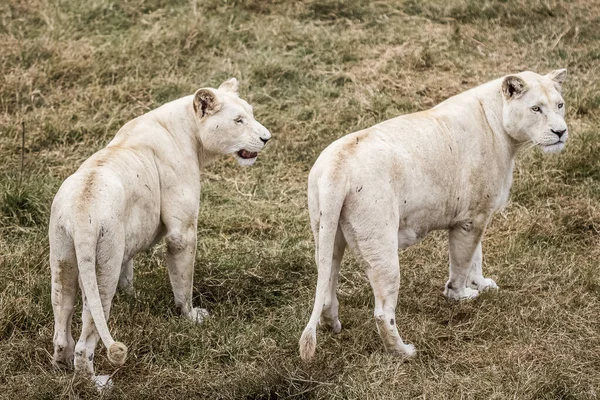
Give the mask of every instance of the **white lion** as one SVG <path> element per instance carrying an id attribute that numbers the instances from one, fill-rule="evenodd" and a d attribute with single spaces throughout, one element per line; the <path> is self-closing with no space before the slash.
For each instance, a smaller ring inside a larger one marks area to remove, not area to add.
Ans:
<path id="1" fill-rule="evenodd" d="M 133 257 L 166 237 L 166 262 L 177 308 L 183 316 L 201 322 L 207 310 L 192 307 L 192 280 L 196 249 L 197 221 L 200 196 L 200 170 L 220 154 L 233 154 L 241 165 L 251 165 L 272 134 L 253 118 L 252 106 L 237 96 L 238 81 L 233 78 L 223 83 L 218 89 L 202 88 L 191 95 L 166 104 L 125 124 L 110 143 L 83 163 L 79 170 L 63 183 L 53 202 L 49 230 L 52 283 L 52 302 L 55 319 L 53 363 L 58 366 L 71 366 L 74 357 L 75 371 L 93 376 L 93 355 L 99 337 L 108 350 L 108 358 L 114 365 L 124 364 L 127 352 L 126 345 L 113 340 L 106 324 L 116 287 L 132 291 Z M 71 334 L 71 323 L 79 283 L 84 297 L 82 334 L 76 346 Z"/>
<path id="2" fill-rule="evenodd" d="M 357 257 L 364 265 L 375 296 L 374 314 L 378 331 L 388 351 L 408 358 L 415 354 L 414 346 L 404 343 L 397 330 L 395 312 L 400 281 L 398 251 L 421 241 L 429 231 L 444 229 L 449 231 L 450 272 L 444 293 L 449 299 L 475 298 L 480 291 L 497 287 L 496 283 L 482 275 L 482 235 L 493 213 L 505 205 L 510 190 L 515 154 L 523 146 L 536 145 L 548 152 L 561 152 L 568 137 L 561 87 L 566 78 L 566 69 L 560 69 L 543 76 L 530 72 L 524 72 L 489 82 L 448 99 L 430 110 L 398 117 L 341 138 L 326 148 L 309 173 L 308 202 L 312 229 L 315 241 L 318 278 L 313 311 L 299 342 L 301 359 L 308 360 L 313 357 L 316 345 L 316 328 L 320 321 L 337 333 L 341 328 L 336 290 L 341 261 L 347 244 L 356 251 Z"/>

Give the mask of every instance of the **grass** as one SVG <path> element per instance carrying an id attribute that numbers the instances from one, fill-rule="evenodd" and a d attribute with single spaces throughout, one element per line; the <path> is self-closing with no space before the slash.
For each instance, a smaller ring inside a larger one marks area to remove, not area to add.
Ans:
<path id="1" fill-rule="evenodd" d="M 95 364 L 99 373 L 114 373 L 115 388 L 103 398 L 211 398 L 234 399 L 320 398 L 521 399 L 594 399 L 600 390 L 600 147 L 596 126 L 600 123 L 599 12 L 598 2 L 434 0 L 428 1 L 304 0 L 108 1 L 9 0 L 0 4 L 0 358 L 0 398 L 90 398 L 98 395 L 89 382 L 51 368 L 53 318 L 50 300 L 47 231 L 50 203 L 61 182 L 84 160 L 107 143 L 123 123 L 163 103 L 235 76 L 241 81 L 241 95 L 254 105 L 257 119 L 270 129 L 274 138 L 253 168 L 240 170 L 233 159 L 221 159 L 204 175 L 193 303 L 209 309 L 213 317 L 200 327 L 177 318 L 160 246 L 136 257 L 137 300 L 117 294 L 109 324 L 114 337 L 129 345 L 130 359 L 115 373 L 99 345 Z M 373 298 L 366 278 L 351 255 L 344 262 L 339 290 L 342 332 L 335 336 L 320 331 L 316 360 L 308 365 L 299 361 L 297 341 L 311 310 L 316 274 L 306 203 L 306 178 L 311 165 L 325 146 L 340 136 L 400 114 L 425 109 L 450 96 L 494 78 L 524 69 L 543 72 L 564 67 L 570 70 L 565 90 L 570 138 L 564 153 L 552 157 L 533 150 L 518 158 L 510 205 L 493 219 L 484 241 L 484 269 L 502 288 L 469 303 L 448 303 L 441 294 L 448 273 L 446 236 L 439 231 L 401 254 L 402 283 L 397 318 L 401 336 L 418 347 L 418 358 L 404 363 L 384 353 L 372 316 Z M 21 172 L 21 121 L 26 126 L 25 167 Z M 80 328 L 80 303 L 74 319 L 75 338 Z"/>

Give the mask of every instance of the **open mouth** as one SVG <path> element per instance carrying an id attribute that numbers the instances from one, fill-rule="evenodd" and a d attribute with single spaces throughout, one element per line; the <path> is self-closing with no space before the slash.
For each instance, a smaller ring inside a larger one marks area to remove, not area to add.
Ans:
<path id="1" fill-rule="evenodd" d="M 258 154 L 257 152 L 250 152 L 246 150 L 243 149 L 239 151 L 238 150 L 237 154 L 240 158 L 245 159 L 249 159 L 256 158 Z"/>

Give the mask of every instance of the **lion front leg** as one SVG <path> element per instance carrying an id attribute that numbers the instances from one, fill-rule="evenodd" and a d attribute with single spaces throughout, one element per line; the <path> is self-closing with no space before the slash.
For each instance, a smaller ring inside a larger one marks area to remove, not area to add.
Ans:
<path id="1" fill-rule="evenodd" d="M 498 289 L 498 286 L 494 280 L 489 278 L 485 278 L 482 273 L 482 247 L 481 242 L 478 245 L 472 260 L 471 266 L 467 283 L 467 286 L 472 289 L 476 289 L 480 291 L 484 291 L 492 289 Z"/>
<path id="2" fill-rule="evenodd" d="M 444 295 L 450 299 L 455 300 L 461 300 L 474 298 L 479 295 L 479 291 L 468 286 L 472 262 L 480 245 L 480 241 L 483 233 L 484 227 L 477 227 L 471 222 L 469 222 L 451 229 L 449 233 L 450 276 L 445 286 Z"/>
<path id="3" fill-rule="evenodd" d="M 198 323 L 202 322 L 204 318 L 208 316 L 207 309 L 195 308 L 192 305 L 193 272 L 196 249 L 196 231 L 195 224 L 191 224 L 187 229 L 174 228 L 168 231 L 165 239 L 167 244 L 166 259 L 167 266 L 176 306 L 181 315 Z"/>

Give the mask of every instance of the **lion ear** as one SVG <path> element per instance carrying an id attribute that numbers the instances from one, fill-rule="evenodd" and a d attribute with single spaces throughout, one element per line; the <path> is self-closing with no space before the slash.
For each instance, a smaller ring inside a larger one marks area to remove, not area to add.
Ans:
<path id="1" fill-rule="evenodd" d="M 559 69 L 551 72 L 546 75 L 547 77 L 561 85 L 566 81 L 567 75 L 567 70 L 565 69 Z"/>
<path id="2" fill-rule="evenodd" d="M 235 94 L 238 94 L 239 83 L 237 79 L 235 78 L 230 78 L 230 79 L 224 82 L 219 86 L 218 90 L 222 90 L 231 92 Z"/>
<path id="3" fill-rule="evenodd" d="M 212 90 L 208 89 L 198 89 L 195 93 L 193 103 L 194 110 L 201 118 L 205 116 L 215 114 L 221 108 L 221 104 Z"/>
<path id="4" fill-rule="evenodd" d="M 528 89 L 526 84 L 523 79 L 517 76 L 508 76 L 503 79 L 502 85 L 502 91 L 506 99 L 512 99 L 517 98 L 524 94 Z"/>

